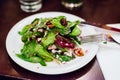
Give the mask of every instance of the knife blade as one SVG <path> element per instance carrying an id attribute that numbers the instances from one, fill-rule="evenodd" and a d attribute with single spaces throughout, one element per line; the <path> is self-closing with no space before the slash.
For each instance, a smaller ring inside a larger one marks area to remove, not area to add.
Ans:
<path id="1" fill-rule="evenodd" d="M 85 21 L 87 22 L 81 22 L 81 24 L 86 24 L 98 27 L 104 29 L 113 31 L 120 32 L 120 29 L 118 28 L 112 27 L 105 24 L 101 24 L 92 22 Z"/>

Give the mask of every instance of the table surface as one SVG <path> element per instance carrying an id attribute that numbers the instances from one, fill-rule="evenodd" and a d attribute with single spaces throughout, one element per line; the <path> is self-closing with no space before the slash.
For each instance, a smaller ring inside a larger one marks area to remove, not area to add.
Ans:
<path id="1" fill-rule="evenodd" d="M 33 14 L 38 13 L 49 11 L 58 11 L 70 13 L 78 16 L 88 21 L 104 24 L 111 23 L 119 23 L 120 21 L 120 9 L 119 11 L 120 5 L 120 0 L 84 0 L 83 6 L 75 10 L 69 10 L 63 7 L 60 2 L 62 0 L 43 0 L 43 4 L 42 9 L 37 12 L 33 13 L 29 13 L 23 12 L 20 8 L 18 0 L 1 0 L 0 3 L 0 11 L 1 9 L 0 16 L 0 60 L 0 79 L 8 77 L 11 77 L 21 79 L 41 80 L 58 80 L 56 79 L 62 80 L 66 79 L 67 80 L 76 80 L 74 79 L 83 80 L 104 80 L 104 76 L 103 75 L 96 57 L 88 64 L 82 68 L 76 71 L 70 73 L 59 75 L 46 75 L 34 73 L 24 69 L 19 66 L 10 59 L 6 50 L 5 43 L 6 37 L 9 31 L 12 27 L 15 24 L 22 19 L 28 16 Z"/>

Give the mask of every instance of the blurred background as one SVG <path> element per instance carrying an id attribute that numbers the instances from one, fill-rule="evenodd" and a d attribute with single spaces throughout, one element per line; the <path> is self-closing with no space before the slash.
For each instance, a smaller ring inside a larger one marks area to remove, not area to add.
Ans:
<path id="1" fill-rule="evenodd" d="M 0 16 L 2 20 L 4 23 L 4 19 L 6 19 L 9 17 L 10 21 L 12 20 L 13 22 L 15 18 L 15 21 L 19 20 L 18 21 L 23 18 L 32 14 L 43 12 L 50 11 L 59 11 L 71 13 L 83 18 L 84 19 L 90 21 L 98 22 L 103 23 L 116 23 L 120 21 L 120 12 L 119 8 L 120 2 L 119 0 L 83 0 L 83 5 L 77 9 L 70 10 L 61 5 L 61 0 L 42 0 L 42 4 L 43 4 L 42 8 L 38 11 L 34 13 L 27 13 L 23 12 L 20 8 L 20 5 L 19 0 L 0 0 L 0 9 L 1 11 Z"/>

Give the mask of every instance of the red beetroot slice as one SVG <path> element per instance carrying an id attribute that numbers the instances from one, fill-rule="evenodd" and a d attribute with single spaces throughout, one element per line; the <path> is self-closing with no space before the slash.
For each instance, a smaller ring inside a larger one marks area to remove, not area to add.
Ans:
<path id="1" fill-rule="evenodd" d="M 56 38 L 55 43 L 59 45 L 60 47 L 65 48 L 74 48 L 74 44 L 71 42 L 70 41 L 70 40 L 59 35 L 57 35 Z"/>

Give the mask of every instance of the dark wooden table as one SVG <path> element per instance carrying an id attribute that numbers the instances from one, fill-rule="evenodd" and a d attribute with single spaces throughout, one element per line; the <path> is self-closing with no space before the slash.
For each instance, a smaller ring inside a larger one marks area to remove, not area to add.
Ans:
<path id="1" fill-rule="evenodd" d="M 78 16 L 88 21 L 100 23 L 104 24 L 105 23 L 116 23 L 120 22 L 120 0 L 84 0 L 84 2 L 83 6 L 76 10 L 72 10 L 72 11 L 65 8 L 61 5 L 60 0 L 43 0 L 43 5 L 42 9 L 37 12 L 33 13 L 29 13 L 23 12 L 20 8 L 18 0 L 0 0 L 0 79 L 11 79 L 6 77 L 13 77 L 13 79 L 22 79 L 41 80 L 73 80 L 77 79 L 82 80 L 104 80 L 103 74 L 102 73 L 98 62 L 96 58 L 96 57 L 88 64 L 84 67 L 76 71 L 70 73 L 59 75 L 46 75 L 34 73 L 24 69 L 19 66 L 10 59 L 6 50 L 5 43 L 6 37 L 9 31 L 12 27 L 15 24 L 22 19 L 30 15 L 37 13 L 49 11 L 60 11 L 70 13 Z"/>

